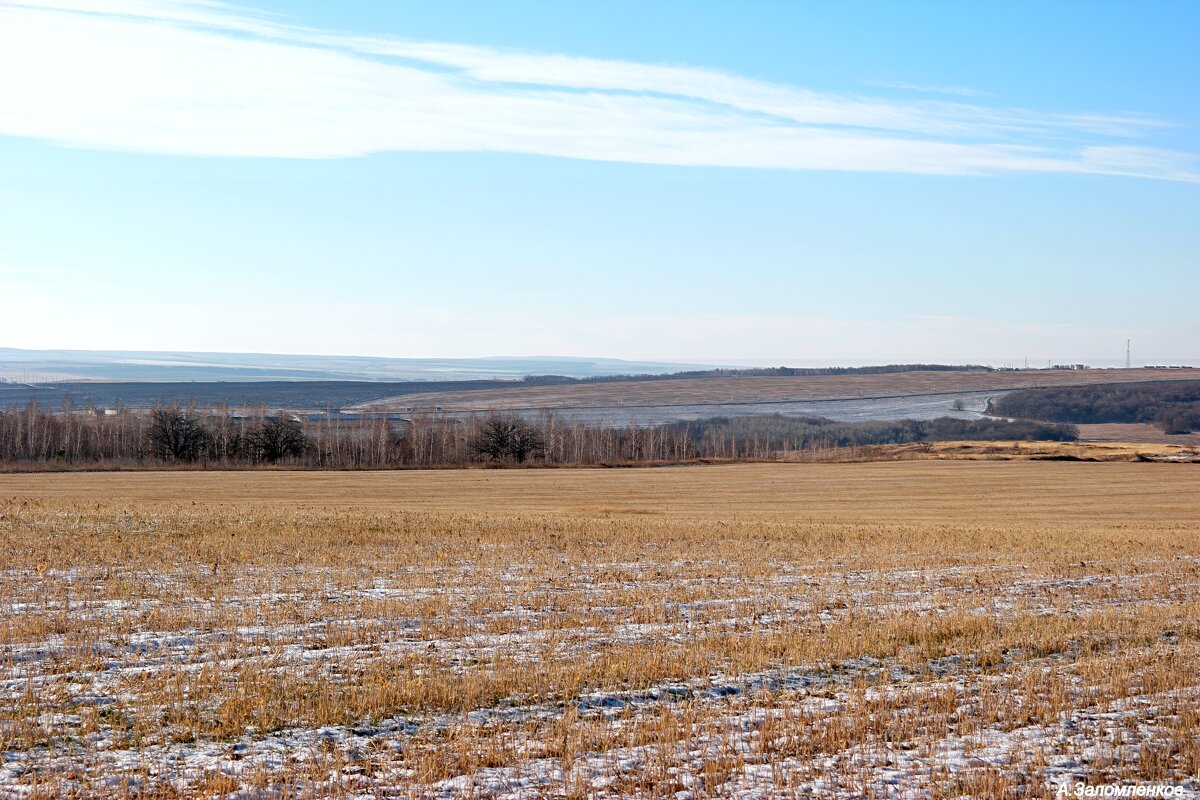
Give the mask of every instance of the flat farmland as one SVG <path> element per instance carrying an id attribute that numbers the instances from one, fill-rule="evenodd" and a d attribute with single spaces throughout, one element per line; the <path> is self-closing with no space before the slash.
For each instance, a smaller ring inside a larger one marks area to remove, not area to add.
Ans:
<path id="1" fill-rule="evenodd" d="M 1148 423 L 1106 423 L 1102 424 L 1084 424 L 1078 425 L 1081 441 L 1163 444 L 1174 444 L 1188 446 L 1200 446 L 1200 432 L 1185 434 L 1167 434 L 1159 426 Z"/>
<path id="2" fill-rule="evenodd" d="M 104 473 L 0 476 L 0 754 L 0 795 L 16 797 L 481 797 L 1052 796 L 1059 781 L 1159 782 L 1200 792 L 1200 473 L 1192 464 L 955 461 L 855 464 L 771 464 L 608 470 L 484 470 L 368 473 L 260 472 Z"/>
<path id="3" fill-rule="evenodd" d="M 515 386 L 498 389 L 484 389 L 406 394 L 359 404 L 358 408 L 385 408 L 395 410 L 433 410 L 465 412 L 493 409 L 570 409 L 783 403 L 797 401 L 846 400 L 1010 390 L 1021 388 L 1200 378 L 1200 369 L 1159 370 L 1139 369 L 945 372 L 937 371 L 857 375 L 712 377 L 584 383 L 546 386 Z"/>

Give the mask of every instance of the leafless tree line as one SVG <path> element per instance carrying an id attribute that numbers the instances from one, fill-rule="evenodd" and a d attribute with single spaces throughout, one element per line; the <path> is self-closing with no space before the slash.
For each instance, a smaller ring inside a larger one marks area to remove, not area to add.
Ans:
<path id="1" fill-rule="evenodd" d="M 20 410 L 0 411 L 0 466 L 150 467 L 188 465 L 217 468 L 269 465 L 330 469 L 462 466 L 474 462 L 561 465 L 676 463 L 698 459 L 769 460 L 804 450 L 806 457 L 823 458 L 823 451 L 872 445 L 947 440 L 1024 440 L 1073 441 L 1079 436 L 1075 426 L 1026 420 L 956 419 L 838 422 L 830 419 L 771 416 L 716 418 L 664 425 L 612 427 L 564 419 L 547 410 L 532 418 L 505 411 L 460 418 L 443 414 L 417 414 L 401 421 L 379 411 L 351 416 L 332 413 L 304 415 L 245 408 L 200 409 L 176 406 L 146 410 L 42 409 L 32 404 Z"/>
<path id="2" fill-rule="evenodd" d="M 474 462 L 574 464 L 679 462 L 702 455 L 688 430 L 661 426 L 607 427 L 568 421 L 546 412 L 533 419 L 502 413 L 457 418 L 445 415 L 418 414 L 407 420 L 390 419 L 382 413 L 349 418 L 335 414 L 307 416 L 253 409 L 204 410 L 176 406 L 146 410 L 120 409 L 108 412 L 86 409 L 46 410 L 32 404 L 19 410 L 0 411 L 0 465 L 148 467 L 182 465 L 234 467 L 268 464 L 327 469 L 455 466 Z"/>

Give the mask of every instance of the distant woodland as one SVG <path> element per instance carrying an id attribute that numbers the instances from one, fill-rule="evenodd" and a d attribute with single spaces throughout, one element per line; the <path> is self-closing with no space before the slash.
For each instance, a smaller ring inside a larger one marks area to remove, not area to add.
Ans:
<path id="1" fill-rule="evenodd" d="M 22 410 L 0 411 L 0 464 L 10 468 L 148 468 L 187 466 L 220 468 L 270 466 L 334 469 L 459 466 L 473 463 L 569 465 L 678 463 L 700 459 L 773 459 L 783 452 L 940 440 L 1073 440 L 1077 435 L 1071 426 L 1044 423 L 946 419 L 919 421 L 842 423 L 820 418 L 759 417 L 717 418 L 680 424 L 616 428 L 572 422 L 547 412 L 531 417 L 500 413 L 462 418 L 418 414 L 407 420 L 390 419 L 385 415 L 349 419 L 335 415 L 300 416 L 243 409 L 226 409 L 216 412 L 173 406 L 144 411 L 123 410 L 113 413 L 84 409 L 48 411 L 31 404 Z"/>
<path id="2" fill-rule="evenodd" d="M 993 401 L 988 411 L 996 415 L 1074 424 L 1109 423 L 1153 423 L 1169 434 L 1181 434 L 1200 430 L 1200 381 L 1155 381 L 1129 384 L 1099 384 L 1069 387 L 1037 388 L 1011 392 Z"/>
<path id="3" fill-rule="evenodd" d="M 750 417 L 715 418 L 670 426 L 675 430 L 686 429 L 693 439 L 705 449 L 732 447 L 737 451 L 779 451 L 943 441 L 1075 441 L 1079 434 L 1074 426 L 1023 420 L 1009 422 L 998 420 L 968 420 L 946 417 L 930 420 L 839 422 L 822 418 L 795 418 L 779 416 L 754 416 Z"/>

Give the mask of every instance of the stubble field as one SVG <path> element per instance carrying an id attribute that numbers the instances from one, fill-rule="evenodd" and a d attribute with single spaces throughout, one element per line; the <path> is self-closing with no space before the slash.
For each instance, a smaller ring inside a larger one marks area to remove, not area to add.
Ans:
<path id="1" fill-rule="evenodd" d="M 915 461 L 855 464 L 774 464 L 610 470 L 484 470 L 384 473 L 157 473 L 0 476 L 0 795 L 140 797 L 624 797 L 1048 797 L 1061 781 L 1156 782 L 1200 789 L 1200 470 L 1191 464 Z"/>

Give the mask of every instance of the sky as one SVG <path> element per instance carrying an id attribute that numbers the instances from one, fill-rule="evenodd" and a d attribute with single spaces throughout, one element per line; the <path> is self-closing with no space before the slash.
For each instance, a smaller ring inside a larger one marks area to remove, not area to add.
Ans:
<path id="1" fill-rule="evenodd" d="M 446 0 L 221 3 L 202 0 L 0 0 L 0 347 L 228 351 L 426 357 L 569 355 L 720 363 L 1121 363 L 1130 338 L 1136 363 L 1200 362 L 1200 50 L 1200 4 L 1189 2 L 789 2 Z"/>

